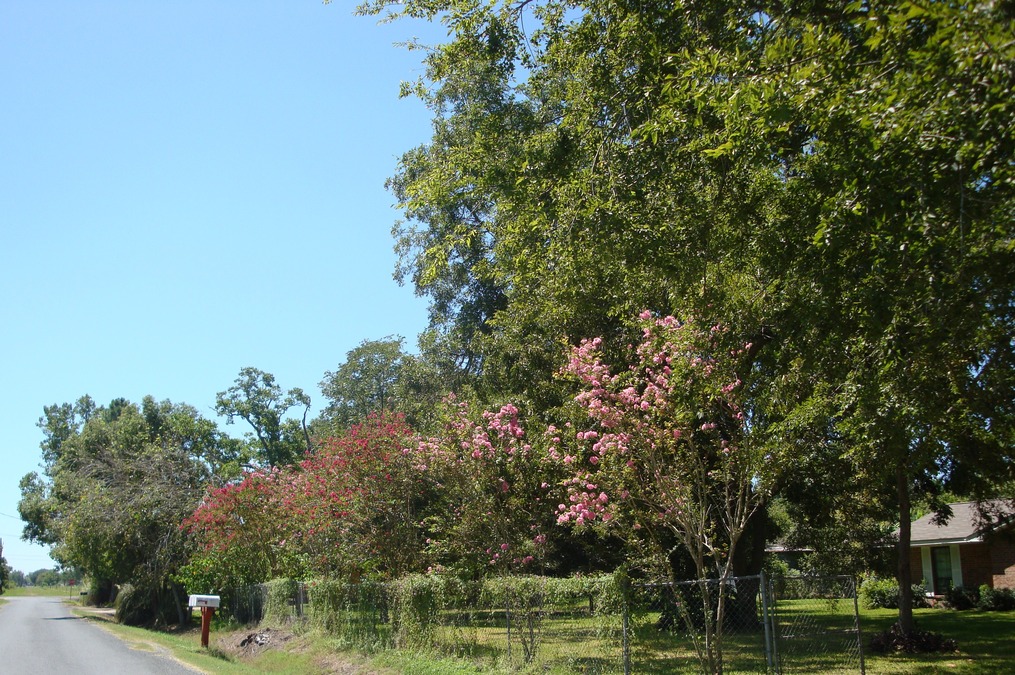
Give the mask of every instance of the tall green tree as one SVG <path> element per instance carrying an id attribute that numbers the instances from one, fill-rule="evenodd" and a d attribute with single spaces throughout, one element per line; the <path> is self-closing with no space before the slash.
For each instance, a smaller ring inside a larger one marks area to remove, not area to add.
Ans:
<path id="1" fill-rule="evenodd" d="M 253 431 L 252 449 L 259 462 L 270 467 L 278 467 L 292 464 L 313 448 L 307 425 L 307 418 L 311 402 L 310 397 L 297 387 L 284 392 L 271 374 L 249 366 L 241 369 L 232 387 L 217 394 L 215 410 L 231 424 L 238 418 L 246 421 Z M 286 417 L 289 410 L 303 408 L 300 420 Z"/>
<path id="2" fill-rule="evenodd" d="M 399 408 L 399 403 L 396 399 L 400 374 L 405 355 L 402 349 L 404 338 L 388 336 L 379 340 L 365 340 L 347 353 L 345 361 L 334 371 L 327 372 L 320 384 L 321 390 L 328 403 L 321 414 L 322 419 L 344 429 L 365 420 L 369 414 L 390 412 Z"/>
<path id="3" fill-rule="evenodd" d="M 46 436 L 42 444 L 45 459 L 43 476 L 33 472 L 21 480 L 22 498 L 18 510 L 26 524 L 23 537 L 28 540 L 52 545 L 52 554 L 62 565 L 81 567 L 106 591 L 114 584 L 131 583 L 140 594 L 148 618 L 186 622 L 184 592 L 171 578 L 187 560 L 188 544 L 180 523 L 196 508 L 209 482 L 230 478 L 213 472 L 223 467 L 239 468 L 228 457 L 237 447 L 190 406 L 145 398 L 139 406 L 119 398 L 106 407 L 95 407 L 85 418 L 67 417 L 67 406 L 49 406 L 39 424 Z"/>
<path id="4" fill-rule="evenodd" d="M 772 2 L 655 2 L 528 0 L 479 4 L 465 0 L 375 2 L 362 9 L 443 21 L 450 39 L 426 52 L 426 76 L 405 88 L 432 107 L 435 128 L 430 142 L 405 154 L 391 183 L 408 219 L 396 230 L 404 275 L 432 300 L 434 328 L 456 334 L 480 362 L 486 386 L 518 392 L 545 408 L 561 397 L 545 365 L 558 362 L 564 345 L 595 334 L 616 348 L 632 340 L 623 318 L 645 308 L 721 321 L 743 342 L 760 343 L 754 424 L 803 452 L 813 444 L 850 473 L 836 488 L 840 495 L 869 496 L 901 524 L 897 575 L 905 594 L 911 585 L 908 553 L 911 503 L 948 486 L 985 497 L 1011 484 L 1015 385 L 1015 206 L 1015 102 L 1015 22 L 1007 3 L 853 2 L 795 6 Z M 900 625 L 913 629 L 908 603 L 902 602 Z"/>

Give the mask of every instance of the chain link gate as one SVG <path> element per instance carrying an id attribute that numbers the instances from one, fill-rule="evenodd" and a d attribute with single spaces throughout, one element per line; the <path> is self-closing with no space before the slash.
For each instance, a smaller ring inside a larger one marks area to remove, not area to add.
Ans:
<path id="1" fill-rule="evenodd" d="M 783 673 L 865 673 L 865 666 L 855 578 L 848 576 L 780 576 L 768 578 L 762 575 L 762 607 L 768 616 L 766 634 L 770 636 L 767 641 L 766 652 L 770 672 Z"/>

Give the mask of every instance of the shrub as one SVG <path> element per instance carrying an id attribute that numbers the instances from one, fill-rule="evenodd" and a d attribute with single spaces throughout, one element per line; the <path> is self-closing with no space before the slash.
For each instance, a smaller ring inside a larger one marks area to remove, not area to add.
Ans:
<path id="1" fill-rule="evenodd" d="M 870 577 L 863 581 L 860 588 L 860 598 L 864 607 L 868 609 L 899 609 L 899 590 L 897 581 L 893 579 L 880 579 L 876 577 Z M 927 590 L 923 584 L 913 584 L 912 589 L 912 608 L 919 608 L 930 607 L 929 603 L 926 598 Z"/>
<path id="2" fill-rule="evenodd" d="M 129 584 L 125 584 L 120 589 L 114 602 L 117 622 L 126 625 L 142 625 L 150 621 L 152 616 L 152 609 L 150 601 L 146 594 L 139 591 Z"/>
<path id="3" fill-rule="evenodd" d="M 266 589 L 263 612 L 265 620 L 277 624 L 285 624 L 293 622 L 297 617 L 298 607 L 295 602 L 301 587 L 298 581 L 290 579 L 275 579 L 263 585 Z"/>
<path id="4" fill-rule="evenodd" d="M 898 652 L 911 653 L 952 652 L 957 651 L 958 647 L 954 639 L 945 638 L 941 634 L 927 631 L 914 630 L 908 635 L 904 635 L 901 631 L 898 624 L 895 624 L 887 630 L 872 636 L 870 647 L 873 652 L 880 653 Z"/>
<path id="5" fill-rule="evenodd" d="M 967 589 L 963 587 L 955 587 L 948 590 L 945 595 L 946 602 L 949 607 L 956 610 L 970 610 L 977 606 L 979 602 L 980 596 L 976 589 Z"/>
<path id="6" fill-rule="evenodd" d="M 981 585 L 979 589 L 979 601 L 977 605 L 979 609 L 987 611 L 1010 611 L 1015 610 L 1015 592 L 1011 589 L 995 589 L 985 585 Z"/>
<path id="7" fill-rule="evenodd" d="M 311 581 L 307 587 L 308 600 L 307 617 L 311 625 L 335 637 L 341 646 L 354 648 L 369 652 L 392 646 L 388 605 L 388 586 L 376 581 L 366 581 L 355 583 L 333 580 Z"/>

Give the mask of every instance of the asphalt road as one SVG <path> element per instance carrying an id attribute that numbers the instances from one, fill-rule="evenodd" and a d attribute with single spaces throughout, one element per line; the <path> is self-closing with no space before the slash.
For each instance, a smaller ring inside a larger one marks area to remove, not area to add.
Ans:
<path id="1" fill-rule="evenodd" d="M 73 615 L 59 597 L 9 597 L 0 608 L 0 675 L 192 675 L 196 672 L 164 655 L 131 648 L 128 644 L 90 621 Z"/>

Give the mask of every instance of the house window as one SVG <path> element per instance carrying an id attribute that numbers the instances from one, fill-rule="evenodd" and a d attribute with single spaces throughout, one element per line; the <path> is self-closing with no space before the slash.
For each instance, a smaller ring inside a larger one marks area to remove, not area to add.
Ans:
<path id="1" fill-rule="evenodd" d="M 950 547 L 944 546 L 942 547 L 933 547 L 931 550 L 931 559 L 933 579 L 933 593 L 940 595 L 945 593 L 953 586 L 952 555 Z"/>

